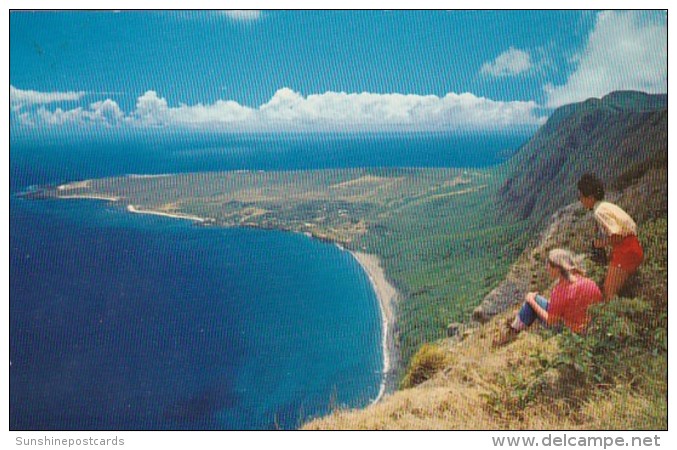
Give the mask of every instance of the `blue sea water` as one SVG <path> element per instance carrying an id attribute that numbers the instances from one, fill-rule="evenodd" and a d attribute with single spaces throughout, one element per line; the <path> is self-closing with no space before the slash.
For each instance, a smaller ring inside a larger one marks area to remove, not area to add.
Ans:
<path id="1" fill-rule="evenodd" d="M 10 142 L 10 430 L 90 430 L 243 429 L 295 428 L 308 418 L 327 413 L 334 406 L 362 407 L 377 397 L 382 379 L 381 325 L 377 300 L 366 275 L 347 251 L 297 234 L 261 230 L 205 228 L 180 220 L 127 213 L 123 206 L 90 200 L 27 200 L 14 195 L 36 185 L 115 175 L 242 169 L 275 170 L 366 166 L 425 166 L 480 167 L 495 164 L 524 141 L 520 136 L 475 136 L 460 138 L 439 135 L 355 137 L 319 136 L 297 138 L 269 136 L 209 139 L 198 142 L 121 141 L 116 143 L 88 142 Z"/>

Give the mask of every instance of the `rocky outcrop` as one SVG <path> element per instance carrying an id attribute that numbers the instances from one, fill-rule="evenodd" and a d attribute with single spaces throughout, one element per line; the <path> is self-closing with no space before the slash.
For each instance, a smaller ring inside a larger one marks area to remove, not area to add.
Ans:
<path id="1" fill-rule="evenodd" d="M 535 244 L 524 251 L 513 266 L 503 281 L 485 297 L 481 304 L 473 310 L 472 320 L 481 323 L 486 323 L 494 316 L 521 302 L 529 291 L 542 291 L 543 284 L 548 284 L 544 276 L 543 266 L 549 250 L 559 247 L 567 247 L 578 252 L 583 252 L 587 250 L 584 243 L 585 238 L 575 236 L 576 230 L 580 230 L 585 227 L 582 222 L 588 222 L 583 218 L 584 210 L 579 204 L 571 204 L 559 210 L 551 216 L 548 226 L 539 236 Z"/>

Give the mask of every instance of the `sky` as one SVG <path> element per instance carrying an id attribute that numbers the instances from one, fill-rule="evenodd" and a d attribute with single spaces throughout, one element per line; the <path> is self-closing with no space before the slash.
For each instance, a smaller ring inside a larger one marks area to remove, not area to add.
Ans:
<path id="1" fill-rule="evenodd" d="M 537 129 L 558 106 L 608 94 L 616 90 L 638 90 L 650 93 L 667 93 L 667 13 L 659 11 L 440 11 L 246 11 L 12 11 L 9 15 L 10 137 L 61 133 L 84 136 L 91 133 L 122 134 L 151 129 L 155 132 L 236 132 L 240 133 L 318 131 L 373 132 L 508 132 Z"/>

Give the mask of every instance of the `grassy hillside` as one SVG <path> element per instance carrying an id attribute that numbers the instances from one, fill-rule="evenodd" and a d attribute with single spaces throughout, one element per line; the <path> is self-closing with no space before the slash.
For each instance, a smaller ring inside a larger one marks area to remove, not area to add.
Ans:
<path id="1" fill-rule="evenodd" d="M 506 274 L 510 264 L 523 248 L 525 237 L 521 233 L 521 224 L 517 222 L 503 222 L 497 217 L 495 206 L 491 201 L 502 178 L 495 172 L 485 172 L 477 182 L 483 189 L 468 192 L 456 197 L 432 197 L 424 203 L 411 204 L 384 218 L 375 233 L 365 235 L 361 242 L 373 253 L 380 255 L 385 270 L 405 297 L 398 304 L 397 322 L 404 365 L 422 344 L 445 337 L 449 322 L 463 322 L 469 320 L 474 308 Z"/>

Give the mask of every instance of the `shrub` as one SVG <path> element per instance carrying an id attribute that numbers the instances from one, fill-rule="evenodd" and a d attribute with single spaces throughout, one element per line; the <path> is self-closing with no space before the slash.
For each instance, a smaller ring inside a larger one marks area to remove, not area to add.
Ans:
<path id="1" fill-rule="evenodd" d="M 446 367 L 451 362 L 449 354 L 439 347 L 432 344 L 424 344 L 413 357 L 408 370 L 401 384 L 401 388 L 406 389 L 416 386 L 431 378 L 437 373 Z"/>
<path id="2" fill-rule="evenodd" d="M 640 267 L 639 272 L 638 280 L 641 285 L 642 296 L 652 302 L 657 311 L 667 313 L 667 284 L 668 280 L 667 261 L 668 257 L 667 242 L 667 218 L 660 218 L 643 224 L 640 229 L 640 240 L 644 248 L 645 260 Z"/>
<path id="3" fill-rule="evenodd" d="M 592 323 L 588 328 L 586 335 L 579 335 L 566 330 L 563 334 L 560 343 L 561 351 L 556 363 L 560 366 L 561 370 L 569 375 L 575 374 L 582 383 L 599 385 L 612 384 L 621 380 L 631 382 L 635 379 L 636 371 L 642 368 L 632 362 L 645 355 L 648 349 L 662 351 L 664 343 L 660 341 L 660 334 L 641 325 L 646 322 L 645 316 L 651 312 L 651 304 L 641 299 L 628 299 L 620 298 L 610 302 L 597 305 L 591 308 Z"/>
<path id="4" fill-rule="evenodd" d="M 483 396 L 490 411 L 505 420 L 516 420 L 520 422 L 524 420 L 523 411 L 535 402 L 548 388 L 552 381 L 553 370 L 551 358 L 543 354 L 539 348 L 528 357 L 534 367 L 525 371 L 515 367 L 498 375 L 494 385 L 488 385 L 490 391 Z"/>

